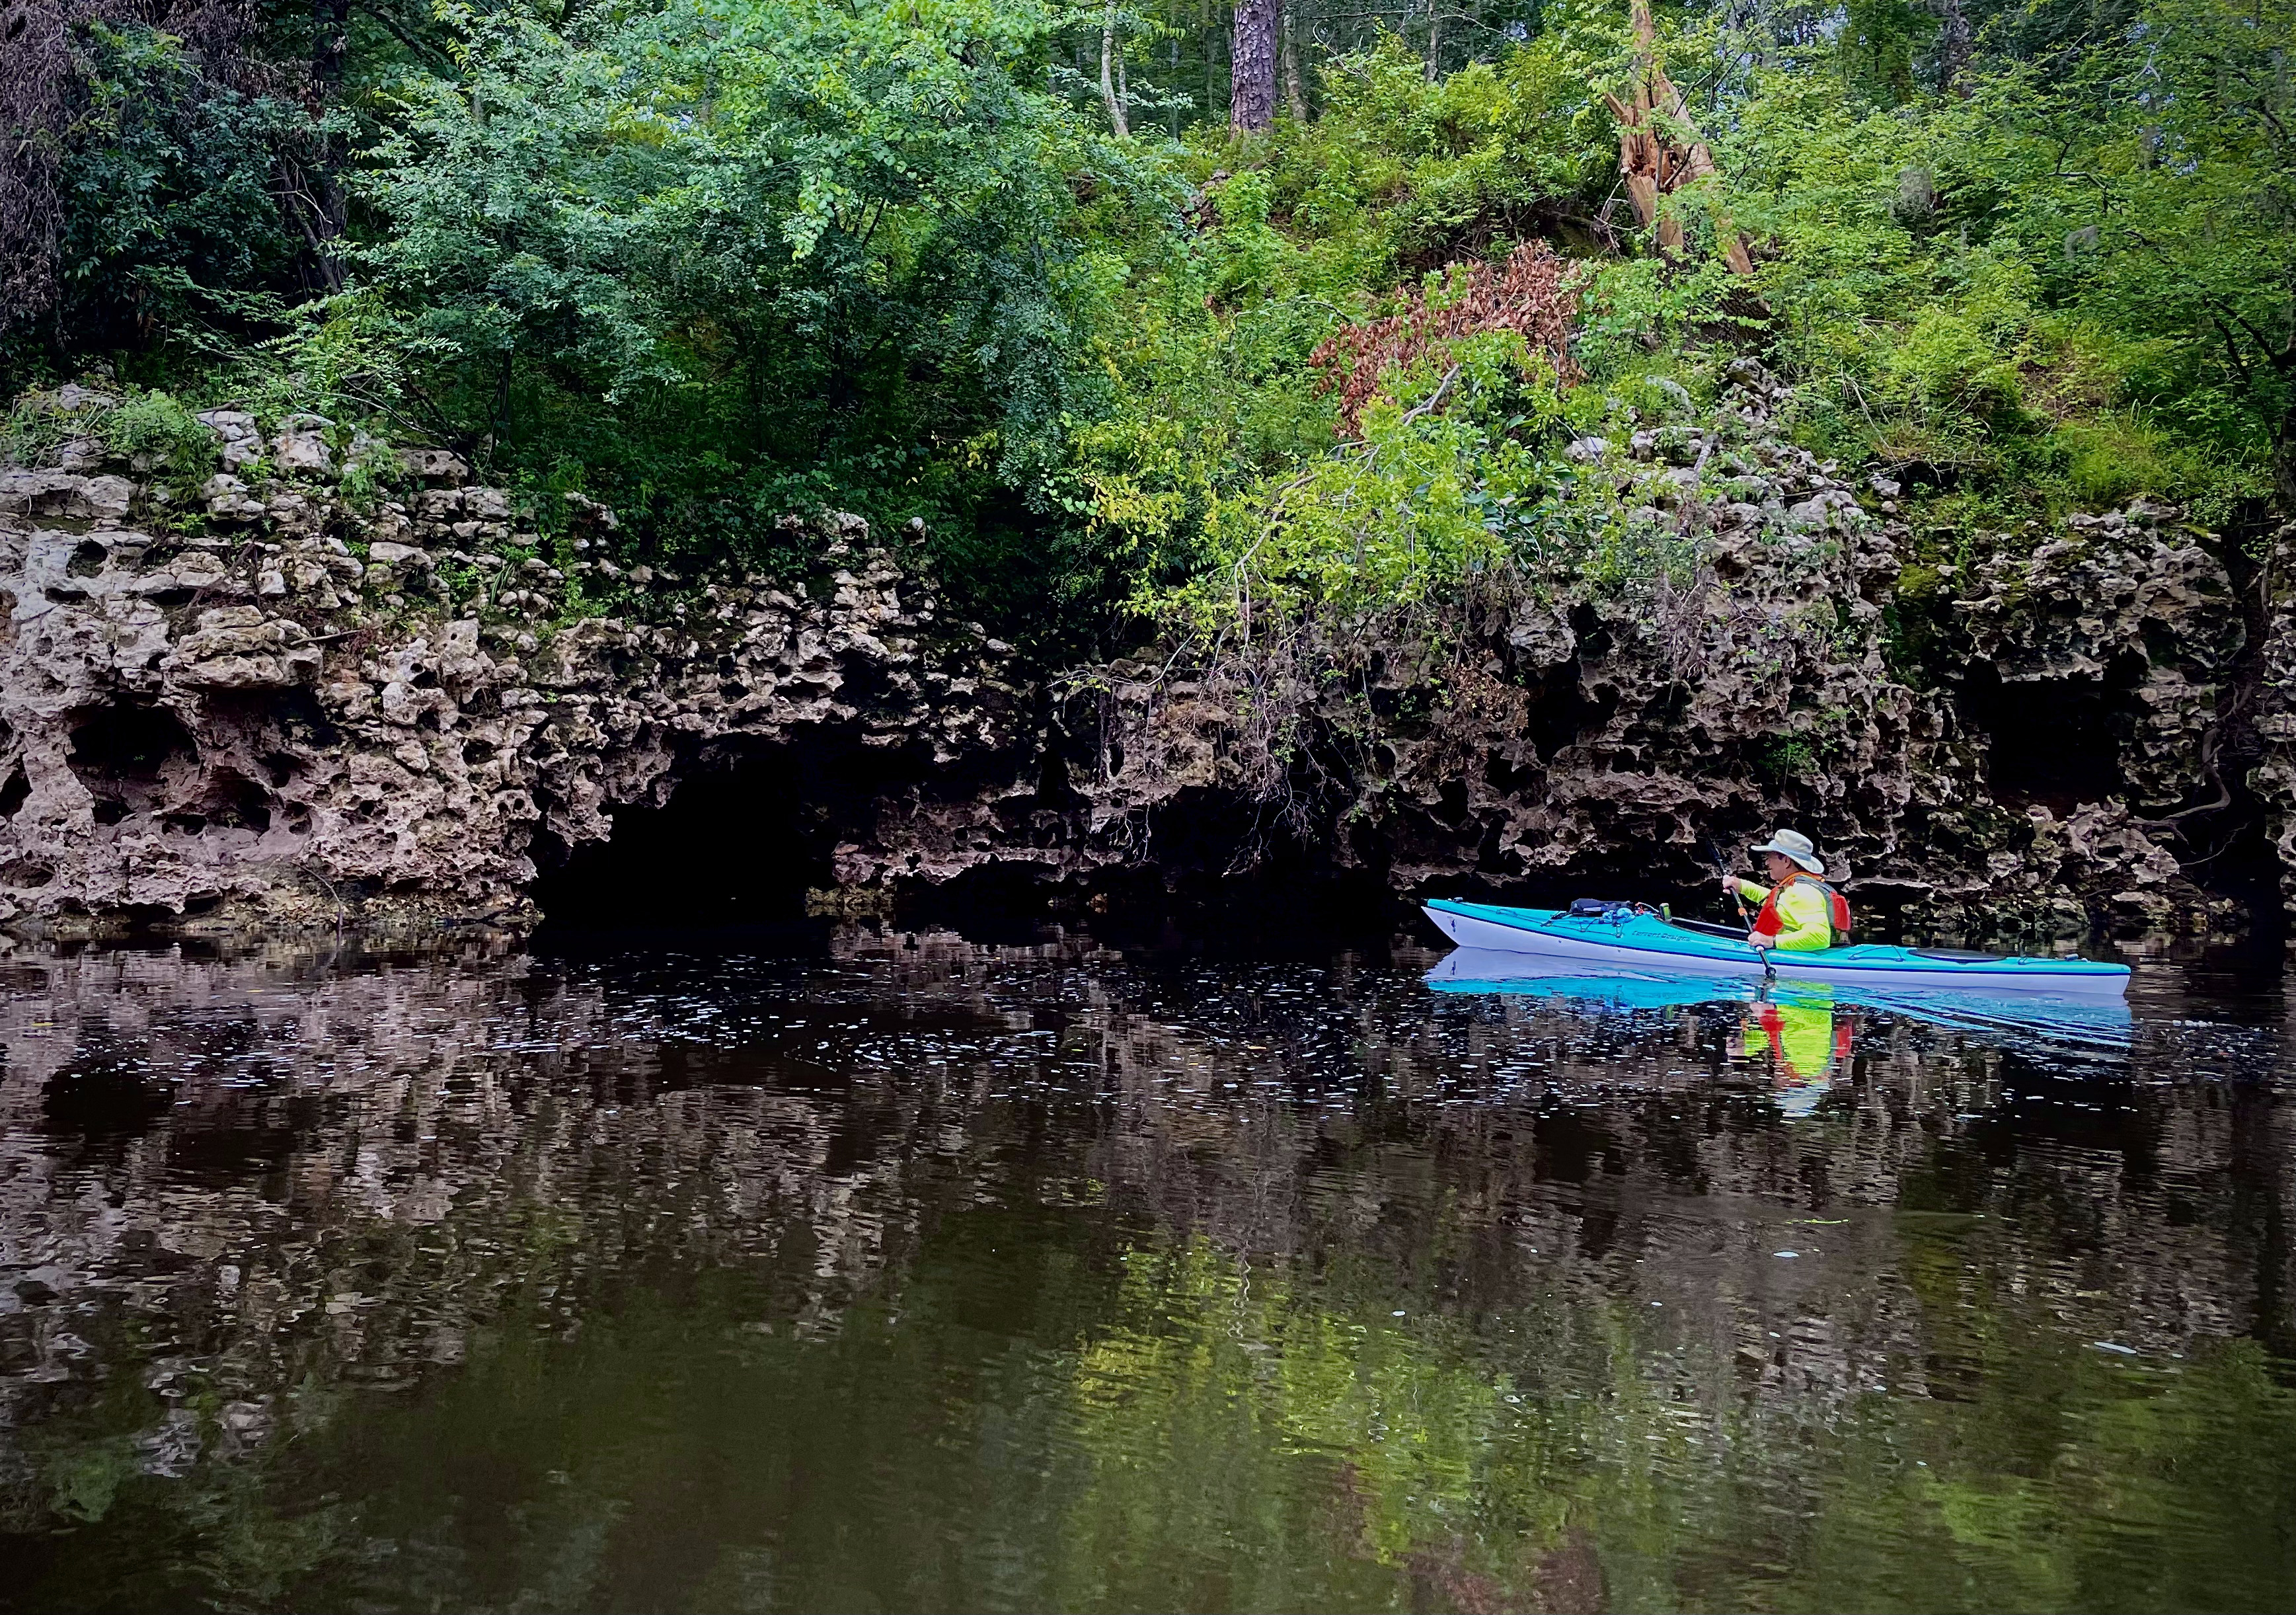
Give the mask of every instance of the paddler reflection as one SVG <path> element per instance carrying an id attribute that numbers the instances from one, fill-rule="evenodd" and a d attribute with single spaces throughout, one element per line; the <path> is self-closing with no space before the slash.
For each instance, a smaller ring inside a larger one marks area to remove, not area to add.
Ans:
<path id="1" fill-rule="evenodd" d="M 1854 1023 L 1847 1014 L 1838 1015 L 1833 988 L 1821 985 L 1772 988 L 1753 1000 L 1733 1041 L 1732 1056 L 1743 1060 L 1757 1060 L 1766 1052 L 1770 1055 L 1776 1101 L 1788 1117 L 1806 1116 L 1813 1112 L 1829 1088 L 1837 1070 L 1847 1071 L 1854 1043 Z"/>

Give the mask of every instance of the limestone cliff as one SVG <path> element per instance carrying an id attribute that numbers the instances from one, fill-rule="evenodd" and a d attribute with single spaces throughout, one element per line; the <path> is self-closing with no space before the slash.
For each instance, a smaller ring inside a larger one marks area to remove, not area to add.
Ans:
<path id="1" fill-rule="evenodd" d="M 571 530 L 548 538 L 455 455 L 348 440 L 317 417 L 209 413 L 211 465 L 145 474 L 84 436 L 0 477 L 0 582 L 11 611 L 0 657 L 0 923 L 62 933 L 161 927 L 534 919 L 537 881 L 581 863 L 707 776 L 728 804 L 715 830 L 848 906 L 984 878 L 1087 898 L 1272 870 L 1288 881 L 1341 874 L 1401 891 L 1693 886 L 1712 845 L 1787 820 L 1816 832 L 1866 906 L 1936 932 L 2151 927 L 2234 910 L 2203 888 L 2296 857 L 2296 652 L 2270 582 L 2285 553 L 2235 580 L 2211 537 L 2148 504 L 1978 547 L 1971 564 L 1921 566 L 1890 484 L 1851 485 L 1775 431 L 1775 385 L 1751 371 L 1712 416 L 1571 447 L 1583 482 L 1673 545 L 1679 565 L 1602 586 L 1536 571 L 1477 585 L 1435 635 L 1313 621 L 1271 637 L 1048 675 L 942 610 L 850 517 L 824 518 L 806 545 L 823 560 L 803 580 L 679 577 L 628 561 L 611 512 L 573 500 Z M 104 402 L 69 389 L 47 406 L 66 418 Z"/>
<path id="2" fill-rule="evenodd" d="M 1603 889 L 1641 896 L 1705 879 L 1713 850 L 1784 822 L 1813 830 L 1866 908 L 1934 935 L 2082 934 L 2098 923 L 2128 930 L 2238 922 L 2242 905 L 2202 886 L 2234 887 L 2268 908 L 2277 872 L 2245 826 L 2267 826 L 2284 866 L 2292 847 L 2287 615 L 2272 611 L 2270 572 L 2234 586 L 2213 537 L 2156 504 L 2068 519 L 2058 531 L 1987 536 L 1974 564 L 1923 566 L 1890 482 L 1853 488 L 1775 430 L 1780 389 L 1750 365 L 1726 406 L 1705 422 L 1572 445 L 1588 488 L 1655 531 L 1669 567 L 1604 585 L 1535 570 L 1457 600 L 1438 633 L 1322 621 L 1211 655 L 1117 664 L 1086 677 L 1103 708 L 1093 804 L 1101 842 L 1153 858 L 1157 830 L 1219 803 L 1256 805 L 1242 840 L 1275 830 L 1409 890 Z"/>
<path id="3" fill-rule="evenodd" d="M 980 635 L 938 628 L 927 593 L 854 545 L 858 521 L 831 521 L 822 578 L 783 587 L 710 583 L 672 593 L 670 578 L 584 560 L 575 578 L 548 562 L 502 491 L 469 484 L 463 462 L 438 451 L 404 455 L 404 495 L 357 511 L 331 486 L 335 459 L 316 419 L 301 418 L 258 449 L 277 471 L 257 490 L 219 471 L 193 511 L 119 474 L 46 468 L 0 472 L 0 586 L 11 599 L 10 633 L 0 652 L 0 918 L 65 934 L 138 922 L 210 923 L 469 918 L 529 922 L 537 857 L 606 837 L 611 809 L 666 795 L 681 771 L 709 767 L 716 742 L 894 755 L 888 777 L 918 776 L 1005 745 L 1020 705 Z M 583 574 L 627 600 L 660 603 L 652 622 L 611 613 L 569 615 Z M 221 455 L 250 440 L 252 422 L 230 412 L 214 417 Z M 586 512 L 603 537 L 611 513 Z"/>

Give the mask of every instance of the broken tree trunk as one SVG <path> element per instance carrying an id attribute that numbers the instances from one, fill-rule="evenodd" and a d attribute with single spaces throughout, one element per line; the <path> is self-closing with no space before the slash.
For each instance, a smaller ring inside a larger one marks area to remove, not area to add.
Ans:
<path id="1" fill-rule="evenodd" d="M 1679 217 L 1660 209 L 1660 198 L 1695 181 L 1719 174 L 1710 152 L 1690 119 L 1685 100 L 1659 63 L 1653 20 L 1647 0 L 1631 0 L 1632 23 L 1636 41 L 1636 74 L 1629 102 L 1605 93 L 1604 97 L 1620 127 L 1620 168 L 1640 225 L 1653 231 L 1658 246 L 1669 256 L 1679 256 L 1685 242 Z M 1736 274 L 1751 276 L 1754 270 L 1744 241 L 1725 215 L 1718 219 L 1721 254 Z"/>

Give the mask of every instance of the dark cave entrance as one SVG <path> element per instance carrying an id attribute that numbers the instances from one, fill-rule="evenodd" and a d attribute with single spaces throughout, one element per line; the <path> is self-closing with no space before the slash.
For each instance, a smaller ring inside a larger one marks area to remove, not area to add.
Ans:
<path id="1" fill-rule="evenodd" d="M 832 884 L 831 857 L 842 824 L 832 805 L 844 793 L 823 791 L 820 780 L 785 748 L 702 762 L 681 771 L 666 805 L 615 809 L 611 838 L 552 857 L 548 847 L 539 850 L 536 900 L 552 926 L 768 924 L 801 917 L 808 889 Z"/>
<path id="2" fill-rule="evenodd" d="M 1982 662 L 1971 666 L 1956 704 L 1965 725 L 1988 737 L 1987 772 L 1992 792 L 2005 805 L 2042 804 L 2062 817 L 2083 804 L 2115 800 L 2126 793 L 2121 747 L 2135 726 L 2133 692 L 2144 668 L 2113 666 L 2103 678 L 2066 678 L 2005 682 L 1993 664 Z"/>
<path id="3" fill-rule="evenodd" d="M 173 788 L 196 773 L 199 756 L 193 738 L 178 716 L 164 708 L 144 703 L 101 708 L 80 717 L 72 726 L 67 763 L 94 799 L 94 816 L 97 824 L 117 824 L 131 815 L 152 811 L 168 797 Z"/>
<path id="4" fill-rule="evenodd" d="M 1996 799 L 2012 808 L 2040 803 L 2062 818 L 2085 803 L 2123 801 L 2141 816 L 2152 806 L 2133 801 L 2121 758 L 2144 720 L 2135 696 L 2145 673 L 2142 660 L 2132 655 L 2116 659 L 2101 677 L 2004 682 L 1990 663 L 1973 664 L 1959 692 L 1958 713 L 1972 733 L 1986 737 L 1988 779 Z M 2232 898 L 2248 912 L 2258 939 L 2270 942 L 2284 934 L 2281 894 L 2284 874 L 2271 840 L 2267 816 L 2246 779 L 2258 750 L 2251 730 L 2219 715 L 2229 734 L 2213 775 L 2194 782 L 2188 803 L 2164 820 L 2143 820 L 2177 859 L 2185 876 L 2204 890 Z"/>

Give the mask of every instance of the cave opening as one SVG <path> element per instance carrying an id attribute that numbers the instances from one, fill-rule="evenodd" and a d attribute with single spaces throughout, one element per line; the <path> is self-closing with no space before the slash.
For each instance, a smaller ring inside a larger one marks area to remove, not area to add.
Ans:
<path id="1" fill-rule="evenodd" d="M 1567 662 L 1539 670 L 1531 682 L 1528 731 L 1540 765 L 1551 764 L 1557 753 L 1605 726 L 1616 710 L 1616 701 L 1590 698 L 1584 686 L 1582 663 L 1576 655 Z"/>
<path id="2" fill-rule="evenodd" d="M 270 794 L 261 785 L 239 772 L 226 767 L 213 771 L 194 801 L 160 816 L 164 826 L 185 833 L 197 834 L 210 830 L 240 830 L 260 833 L 269 829 L 272 816 Z"/>
<path id="3" fill-rule="evenodd" d="M 578 929 L 630 925 L 672 926 L 774 923 L 802 917 L 808 889 L 832 884 L 832 853 L 848 818 L 841 811 L 851 793 L 783 747 L 699 761 L 681 771 L 665 803 L 615 808 L 610 838 L 572 848 L 540 848 L 535 898 L 551 927 Z"/>
<path id="4" fill-rule="evenodd" d="M 2008 806 L 2043 805 L 2062 817 L 2084 804 L 2115 800 L 2126 791 L 2121 747 L 2134 723 L 2131 695 L 2136 679 L 2117 665 L 2103 677 L 2004 681 L 1992 663 L 1972 663 L 1960 693 L 1959 711 L 1965 725 L 1987 737 L 1987 775 L 1995 798 Z"/>
<path id="5" fill-rule="evenodd" d="M 206 729 L 212 734 L 230 737 L 250 755 L 268 754 L 283 758 L 290 771 L 294 767 L 293 754 L 328 750 L 341 743 L 341 733 L 326 715 L 314 690 L 299 685 L 288 690 L 251 692 L 225 691 L 209 693 L 202 704 Z M 286 779 L 275 777 L 274 785 L 284 785 Z"/>
<path id="6" fill-rule="evenodd" d="M 187 774 L 197 767 L 197 748 L 187 728 L 173 712 L 155 705 L 132 704 L 100 709 L 72 726 L 67 763 L 94 800 L 94 817 L 99 824 L 117 824 L 130 814 L 151 811 L 167 797 L 171 776 Z"/>

